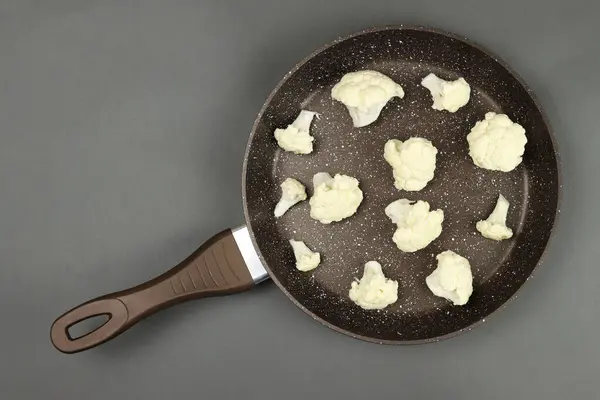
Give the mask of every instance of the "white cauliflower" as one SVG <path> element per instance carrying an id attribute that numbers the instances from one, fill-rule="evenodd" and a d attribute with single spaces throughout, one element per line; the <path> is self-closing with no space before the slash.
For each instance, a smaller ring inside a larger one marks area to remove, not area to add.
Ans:
<path id="1" fill-rule="evenodd" d="M 393 167 L 394 184 L 397 189 L 411 191 L 418 191 L 424 188 L 433 178 L 436 165 L 436 158 L 437 150 L 430 141 L 422 138 L 413 137 L 403 142 L 396 139 L 392 139 L 387 141 L 384 147 L 384 159 Z"/>
<path id="2" fill-rule="evenodd" d="M 353 177 L 337 174 L 333 177 L 326 173 L 319 173 L 314 176 L 313 181 L 315 184 L 314 193 L 309 202 L 311 207 L 310 216 L 324 224 L 340 221 L 353 215 L 357 210 L 363 199 L 363 194 L 359 186 L 359 181 Z"/>
<path id="3" fill-rule="evenodd" d="M 486 220 L 483 220 L 476 223 L 476 228 L 484 237 L 499 241 L 512 237 L 513 233 L 512 229 L 508 228 L 506 224 L 507 215 L 510 204 L 506 198 L 500 194 L 495 207 L 493 211 Z"/>
<path id="4" fill-rule="evenodd" d="M 470 264 L 467 259 L 451 251 L 445 251 L 437 255 L 438 266 L 430 275 L 426 277 L 426 284 L 434 295 L 445 298 L 453 302 L 454 305 L 463 305 L 467 303 L 473 291 L 473 279 Z"/>
<path id="5" fill-rule="evenodd" d="M 275 129 L 274 135 L 279 146 L 286 151 L 292 152 L 296 154 L 310 154 L 313 150 L 313 144 L 314 138 L 310 134 L 310 126 L 313 119 L 317 114 L 314 112 L 302 110 L 294 121 L 284 129 L 279 128 Z"/>
<path id="6" fill-rule="evenodd" d="M 469 144 L 469 154 L 476 165 L 482 168 L 507 172 L 512 170 L 518 166 L 522 161 L 522 157 L 527 139 L 525 135 L 525 129 L 520 125 L 511 121 L 507 115 L 490 112 L 485 114 L 485 119 L 476 123 L 467 136 L 467 140 Z"/>
<path id="7" fill-rule="evenodd" d="M 306 245 L 303 241 L 297 241 L 293 239 L 289 241 L 293 249 L 296 262 L 296 268 L 301 271 L 306 272 L 315 269 L 320 263 L 320 253 L 311 251 Z"/>
<path id="8" fill-rule="evenodd" d="M 363 127 L 368 125 L 377 120 L 382 110 L 390 99 L 394 97 L 404 98 L 404 92 L 401 86 L 397 84 L 390 78 L 376 71 L 368 70 L 364 70 L 346 74 L 341 79 L 332 89 L 331 95 L 333 99 L 338 100 L 346 106 L 353 121 L 354 127 Z"/>
<path id="9" fill-rule="evenodd" d="M 277 204 L 274 211 L 274 215 L 278 218 L 285 214 L 290 208 L 299 202 L 306 200 L 307 196 L 306 191 L 304 185 L 295 179 L 291 178 L 287 178 L 280 186 L 282 190 L 281 198 Z"/>
<path id="10" fill-rule="evenodd" d="M 429 211 L 430 207 L 429 203 L 420 200 L 415 203 L 407 199 L 401 199 L 393 202 L 385 208 L 385 214 L 391 219 L 393 223 L 397 224 L 397 228 L 393 236 L 393 240 L 399 249 L 405 252 L 414 252 L 427 246 L 441 234 L 444 215 L 442 210 Z"/>
<path id="11" fill-rule="evenodd" d="M 350 299 L 359 306 L 366 310 L 378 309 L 382 309 L 397 301 L 398 295 L 398 282 L 386 278 L 383 273 L 381 266 L 377 261 L 370 261 L 365 264 L 363 275 L 361 279 L 356 281 L 352 282 L 349 294 Z"/>
<path id="12" fill-rule="evenodd" d="M 468 103 L 470 96 L 470 86 L 462 77 L 453 81 L 448 81 L 438 78 L 435 74 L 431 73 L 422 80 L 421 85 L 430 91 L 433 101 L 432 108 L 436 110 L 446 110 L 453 113 Z"/>

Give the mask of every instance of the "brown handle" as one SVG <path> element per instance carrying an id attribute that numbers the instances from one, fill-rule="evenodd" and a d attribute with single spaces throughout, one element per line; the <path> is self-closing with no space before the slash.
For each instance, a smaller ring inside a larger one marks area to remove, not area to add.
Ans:
<path id="1" fill-rule="evenodd" d="M 51 341 L 58 350 L 65 353 L 74 353 L 89 349 L 114 338 L 144 318 L 167 307 L 186 301 L 205 297 L 236 293 L 249 289 L 255 285 L 236 243 L 231 230 L 227 229 L 211 238 L 180 264 L 163 274 L 147 282 L 130 289 L 106 295 L 89 301 L 68 311 L 55 320 L 51 328 Z M 94 331 L 77 338 L 72 338 L 67 330 L 72 326 L 86 319 L 102 315 L 108 315 L 108 321 Z"/>

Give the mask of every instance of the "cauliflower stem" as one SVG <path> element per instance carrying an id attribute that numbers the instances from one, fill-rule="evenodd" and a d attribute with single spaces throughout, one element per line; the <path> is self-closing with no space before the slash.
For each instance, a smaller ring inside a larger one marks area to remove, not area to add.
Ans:
<path id="1" fill-rule="evenodd" d="M 495 207 L 493 211 L 486 220 L 478 221 L 475 228 L 486 238 L 499 241 L 510 238 L 513 234 L 512 230 L 506 226 L 507 215 L 510 203 L 508 201 L 502 194 L 500 194 Z"/>

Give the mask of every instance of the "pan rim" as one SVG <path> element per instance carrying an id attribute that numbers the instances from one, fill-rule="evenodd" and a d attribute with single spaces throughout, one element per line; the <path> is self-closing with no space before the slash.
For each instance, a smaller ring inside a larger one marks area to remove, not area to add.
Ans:
<path id="1" fill-rule="evenodd" d="M 396 345 L 408 345 L 432 343 L 452 338 L 470 331 L 483 324 L 517 298 L 523 288 L 535 275 L 538 269 L 546 260 L 548 249 L 555 239 L 563 198 L 563 173 L 562 162 L 555 134 L 547 114 L 536 96 L 520 75 L 501 58 L 487 48 L 472 40 L 449 31 L 422 25 L 401 24 L 378 26 L 364 29 L 347 35 L 341 36 L 320 47 L 302 59 L 290 70 L 283 77 L 273 89 L 263 104 L 253 124 L 246 146 L 242 171 L 242 199 L 245 222 L 255 251 L 268 274 L 282 292 L 299 308 L 316 321 L 337 332 L 353 338 L 377 344 Z M 400 340 L 380 339 L 369 336 L 357 334 L 334 324 L 317 315 L 299 302 L 276 277 L 266 262 L 258 245 L 251 225 L 247 203 L 246 184 L 247 169 L 250 147 L 255 135 L 257 127 L 271 101 L 288 79 L 310 60 L 319 54 L 333 46 L 344 41 L 367 34 L 386 31 L 391 30 L 428 32 L 441 35 L 464 43 L 482 52 L 492 58 L 512 75 L 525 90 L 535 105 L 542 118 L 550 137 L 557 165 L 557 202 L 548 239 L 541 255 L 527 278 L 506 301 L 482 318 L 463 328 L 446 334 L 425 339 L 409 340 Z"/>

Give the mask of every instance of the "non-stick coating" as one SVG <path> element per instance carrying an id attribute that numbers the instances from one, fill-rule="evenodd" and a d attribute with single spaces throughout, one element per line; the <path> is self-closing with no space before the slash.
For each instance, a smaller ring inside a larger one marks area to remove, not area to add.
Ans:
<path id="1" fill-rule="evenodd" d="M 250 139 L 244 170 L 244 197 L 247 222 L 260 255 L 275 282 L 298 305 L 316 319 L 346 334 L 375 342 L 404 343 L 434 340 L 460 332 L 483 320 L 510 299 L 529 277 L 539 261 L 550 237 L 557 211 L 559 192 L 559 173 L 552 135 L 542 112 L 528 90 L 504 64 L 478 47 L 452 35 L 421 28 L 387 28 L 367 31 L 336 42 L 312 55 L 286 76 L 267 101 L 257 120 Z M 310 218 L 308 201 L 299 204 L 277 220 L 272 214 L 281 193 L 279 186 L 285 178 L 294 177 L 306 185 L 310 196 L 312 192 L 311 176 L 321 171 L 351 175 L 359 179 L 364 199 L 356 215 L 341 222 L 324 225 Z M 476 167 L 468 155 L 467 135 L 471 127 L 489 111 L 504 113 L 524 127 L 528 138 L 523 163 L 511 173 L 493 172 Z M 376 122 L 364 128 L 353 128 L 346 107 L 330 98 L 331 87 L 346 73 L 370 68 L 384 73 L 403 86 L 406 96 L 391 100 Z M 384 213 L 385 206 L 399 198 L 428 201 L 434 209 L 443 208 L 445 215 L 442 235 L 425 249 L 411 254 L 400 252 L 392 241 L 395 227 Z M 434 179 L 420 192 L 407 192 L 394 189 L 391 167 L 383 159 L 383 143 L 392 138 L 404 140 L 412 136 L 424 137 L 432 141 L 439 151 Z M 474 292 L 467 306 L 454 306 L 446 300 L 433 296 L 425 284 L 425 277 L 436 268 L 435 256 L 445 250 L 452 250 L 469 259 L 474 277 Z M 381 311 L 364 311 L 348 299 L 348 291 L 353 280 L 361 276 L 364 264 L 370 260 L 379 260 L 386 275 L 399 282 L 399 297 L 396 303 Z M 471 101 L 456 113 L 433 110 L 431 96 L 419 83 L 430 71 L 445 79 L 464 77 L 471 86 Z M 313 122 L 311 132 L 315 138 L 315 152 L 303 156 L 280 151 L 273 137 L 273 129 L 289 125 L 301 109 L 316 111 L 322 116 Z M 500 192 L 511 202 L 507 223 L 515 232 L 513 239 L 497 242 L 483 238 L 475 229 L 475 223 L 491 213 Z M 287 241 L 292 238 L 305 241 L 309 247 L 321 253 L 322 263 L 316 270 L 307 273 L 296 270 L 292 249 Z"/>

